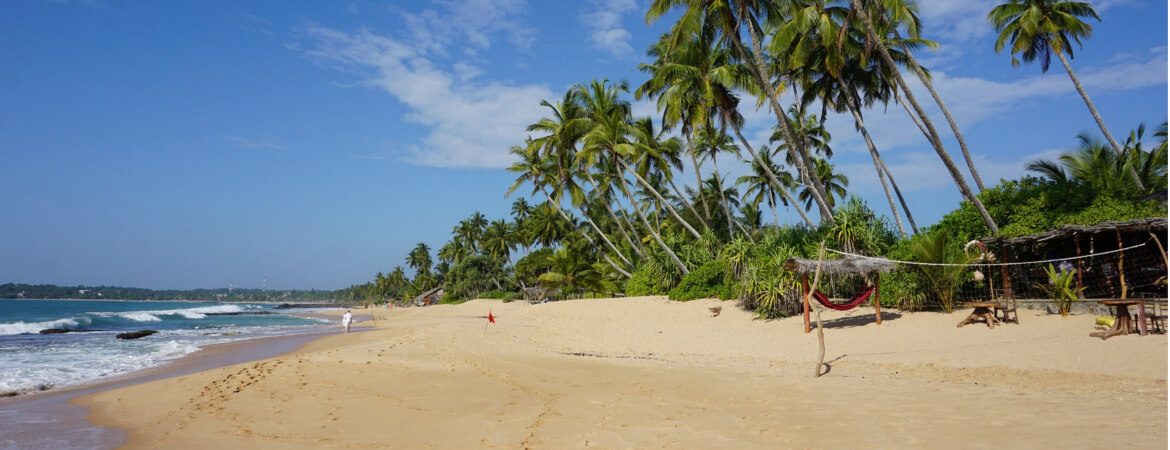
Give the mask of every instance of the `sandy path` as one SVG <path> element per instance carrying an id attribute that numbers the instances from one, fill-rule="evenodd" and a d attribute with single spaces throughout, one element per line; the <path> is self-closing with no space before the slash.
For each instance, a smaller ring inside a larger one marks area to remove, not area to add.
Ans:
<path id="1" fill-rule="evenodd" d="M 801 333 L 800 318 L 761 323 L 727 303 L 721 316 L 712 319 L 705 309 L 715 301 L 675 303 L 658 298 L 571 301 L 539 305 L 477 301 L 462 305 L 388 311 L 376 330 L 324 338 L 291 355 L 102 393 L 82 400 L 93 407 L 95 422 L 129 429 L 130 447 L 304 448 L 637 447 L 727 448 L 850 447 L 1040 447 L 1099 448 L 1112 446 L 1117 435 L 1136 448 L 1167 448 L 1166 338 L 1126 336 L 1104 341 L 1088 338 L 1092 317 L 1053 318 L 1024 312 L 1022 326 L 954 328 L 961 314 L 890 314 L 881 327 L 866 323 L 864 311 L 828 316 L 835 327 L 826 331 L 832 371 L 820 379 L 812 379 L 815 338 Z M 491 307 L 499 322 L 483 332 L 487 309 Z"/>

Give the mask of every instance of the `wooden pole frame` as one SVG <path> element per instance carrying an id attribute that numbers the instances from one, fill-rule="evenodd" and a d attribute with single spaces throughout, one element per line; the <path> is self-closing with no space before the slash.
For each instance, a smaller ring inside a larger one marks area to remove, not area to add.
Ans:
<path id="1" fill-rule="evenodd" d="M 875 271 L 875 276 L 873 298 L 873 302 L 875 310 L 876 324 L 880 326 L 882 322 L 880 306 L 880 273 Z"/>
<path id="2" fill-rule="evenodd" d="M 806 272 L 802 278 L 803 315 L 804 331 L 806 334 L 811 332 L 810 313 L 810 305 L 809 300 L 810 294 L 808 275 Z"/>

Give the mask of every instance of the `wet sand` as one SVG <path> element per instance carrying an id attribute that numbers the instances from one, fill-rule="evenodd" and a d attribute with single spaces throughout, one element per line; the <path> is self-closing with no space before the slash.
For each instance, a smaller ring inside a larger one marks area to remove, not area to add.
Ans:
<path id="1" fill-rule="evenodd" d="M 1022 310 L 1020 325 L 954 327 L 969 311 L 950 314 L 885 312 L 883 325 L 872 324 L 872 309 L 825 313 L 828 374 L 815 379 L 816 334 L 803 334 L 800 318 L 761 322 L 730 304 L 709 300 L 681 303 L 651 297 L 570 301 L 536 305 L 478 300 L 461 305 L 375 311 L 382 318 L 371 332 L 329 335 L 281 356 L 100 392 L 77 400 L 91 407 L 93 423 L 126 430 L 128 448 L 306 448 L 456 448 L 675 447 L 686 448 L 997 447 L 1020 448 L 1167 448 L 1167 336 L 1123 336 L 1104 341 L 1091 337 L 1093 315 L 1062 317 Z M 723 305 L 721 316 L 712 318 L 706 307 Z M 489 308 L 498 322 L 485 328 Z"/>

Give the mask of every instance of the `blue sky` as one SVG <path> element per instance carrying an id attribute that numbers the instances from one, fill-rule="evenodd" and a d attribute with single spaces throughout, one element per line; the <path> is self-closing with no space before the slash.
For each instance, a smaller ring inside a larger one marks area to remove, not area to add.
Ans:
<path id="1" fill-rule="evenodd" d="M 17 0 L 0 5 L 0 236 L 0 282 L 124 285 L 157 288 L 258 287 L 266 275 L 270 287 L 335 289 L 366 280 L 403 262 L 406 251 L 418 241 L 441 246 L 456 222 L 476 210 L 495 218 L 507 214 L 508 148 L 524 139 L 523 127 L 541 117 L 540 99 L 557 99 L 568 85 L 596 78 L 625 79 L 636 85 L 645 78 L 634 68 L 666 24 L 647 26 L 642 20 L 647 0 L 540 2 L 522 0 L 159 2 Z M 920 56 L 933 71 L 938 89 L 958 118 L 986 181 L 1022 176 L 1024 162 L 1072 147 L 1077 132 L 1097 128 L 1059 65 L 1043 76 L 1037 66 L 1011 67 L 1009 56 L 992 52 L 994 33 L 983 17 L 995 2 L 964 0 L 922 1 L 925 34 L 942 46 Z M 1162 0 L 1094 1 L 1103 18 L 1072 64 L 1118 139 L 1142 121 L 1151 129 L 1167 117 L 1167 4 Z M 919 224 L 931 223 L 958 204 L 958 195 L 936 157 L 899 107 L 868 112 L 867 124 L 907 194 Z M 879 211 L 884 203 L 862 144 L 846 117 L 830 117 L 836 165 L 851 178 L 853 190 Z M 748 135 L 763 144 L 772 124 L 769 110 L 746 110 Z M 634 110 L 650 116 L 654 105 L 640 101 Z M 734 177 L 744 167 L 720 163 Z M 958 145 L 948 140 L 947 146 L 958 159 Z"/>

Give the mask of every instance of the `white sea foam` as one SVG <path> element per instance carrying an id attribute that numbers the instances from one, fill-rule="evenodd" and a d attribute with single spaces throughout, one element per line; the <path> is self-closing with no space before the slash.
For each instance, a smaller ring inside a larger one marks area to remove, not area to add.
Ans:
<path id="1" fill-rule="evenodd" d="M 202 307 L 166 310 L 151 310 L 116 312 L 95 312 L 91 314 L 103 317 L 121 317 L 130 320 L 142 322 L 149 321 L 158 321 L 163 320 L 158 316 L 179 316 L 189 319 L 203 319 L 209 314 L 237 313 L 245 310 L 240 305 L 230 304 L 225 305 L 219 305 Z"/>
<path id="2" fill-rule="evenodd" d="M 85 324 L 89 324 L 89 318 L 71 318 L 40 322 L 28 322 L 0 323 L 0 335 L 13 335 L 31 333 L 37 333 L 43 330 L 50 329 L 76 329 Z"/>

